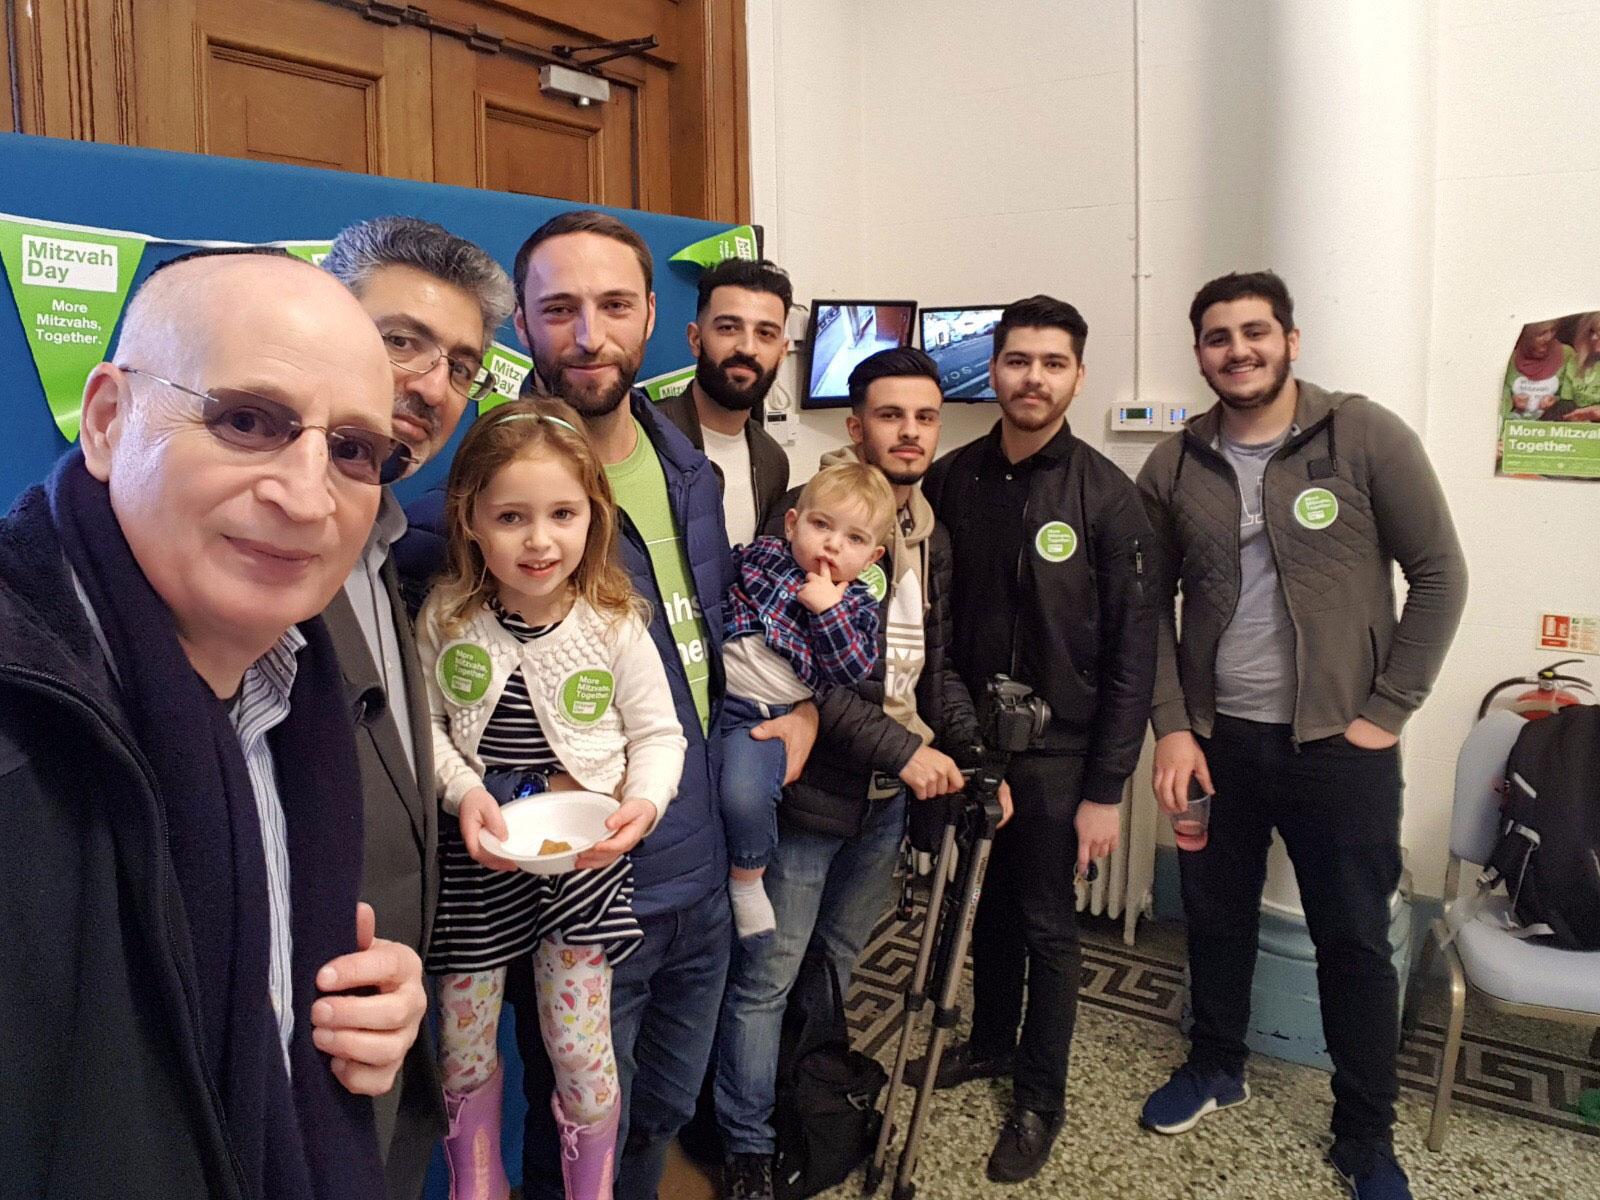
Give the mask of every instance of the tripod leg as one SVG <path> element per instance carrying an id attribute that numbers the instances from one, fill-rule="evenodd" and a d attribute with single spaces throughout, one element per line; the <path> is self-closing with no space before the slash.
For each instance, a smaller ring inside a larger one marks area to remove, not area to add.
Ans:
<path id="1" fill-rule="evenodd" d="M 946 826 L 923 923 L 918 952 L 911 981 L 907 988 L 902 1014 L 899 1045 L 889 1083 L 883 1118 L 873 1157 L 864 1179 L 864 1194 L 871 1196 L 882 1182 L 889 1147 L 894 1134 L 893 1123 L 899 1092 L 904 1082 L 904 1072 L 910 1053 L 915 1015 L 924 1007 L 927 997 L 927 984 L 940 924 L 939 919 L 951 863 L 956 851 L 956 822 L 953 818 Z"/>
<path id="2" fill-rule="evenodd" d="M 896 1200 L 911 1200 L 915 1192 L 914 1175 L 921 1136 L 924 1130 L 941 1059 L 950 1031 L 959 1021 L 959 1009 L 956 1004 L 964 964 L 993 839 L 992 825 L 982 831 L 969 852 L 956 921 L 941 979 L 940 994 L 935 1004 L 932 1029 L 926 1059 L 927 1064 L 908 1127 L 906 1142 L 899 1161 L 892 1197 Z"/>

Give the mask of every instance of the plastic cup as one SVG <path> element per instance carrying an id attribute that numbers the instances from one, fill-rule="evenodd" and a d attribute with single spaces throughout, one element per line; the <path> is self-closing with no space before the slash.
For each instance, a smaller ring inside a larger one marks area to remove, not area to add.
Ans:
<path id="1" fill-rule="evenodd" d="M 1198 796 L 1190 795 L 1187 808 L 1184 812 L 1170 814 L 1176 843 L 1179 849 L 1187 851 L 1197 851 L 1203 849 L 1208 843 L 1210 815 L 1213 795 L 1203 794 Z"/>

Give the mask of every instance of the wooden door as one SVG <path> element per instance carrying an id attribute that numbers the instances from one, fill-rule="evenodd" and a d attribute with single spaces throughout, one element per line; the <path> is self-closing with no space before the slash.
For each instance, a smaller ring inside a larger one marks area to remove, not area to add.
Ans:
<path id="1" fill-rule="evenodd" d="M 13 56 L 0 76 L 0 125 L 31 133 L 275 161 L 504 190 L 731 221 L 749 219 L 743 0 L 206 0 L 29 0 L 8 5 Z M 588 61 L 560 49 L 654 36 L 656 48 L 599 67 L 612 89 L 609 103 L 584 107 L 541 93 L 537 74 L 542 63 Z"/>
<path id="2" fill-rule="evenodd" d="M 647 123 L 661 116 L 642 87 L 648 68 L 610 72 L 611 98 L 605 103 L 580 107 L 568 99 L 541 94 L 538 60 L 511 52 L 479 54 L 460 39 L 434 34 L 432 49 L 433 74 L 436 84 L 433 94 L 434 178 L 438 182 L 629 208 L 663 208 L 670 202 L 671 178 L 665 155 L 650 155 L 654 139 Z"/>
<path id="3" fill-rule="evenodd" d="M 429 35 L 421 29 L 376 25 L 343 8 L 292 0 L 132 0 L 137 142 L 146 146 L 425 180 L 433 178 Z"/>

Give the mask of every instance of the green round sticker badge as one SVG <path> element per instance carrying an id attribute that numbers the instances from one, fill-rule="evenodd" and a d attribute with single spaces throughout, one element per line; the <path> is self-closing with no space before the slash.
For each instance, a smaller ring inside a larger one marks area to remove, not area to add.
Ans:
<path id="1" fill-rule="evenodd" d="M 566 718 L 578 725 L 590 725 L 600 720 L 609 709 L 614 693 L 614 676 L 610 671 L 598 668 L 589 668 L 572 673 L 562 683 L 558 696 L 561 712 Z"/>
<path id="2" fill-rule="evenodd" d="M 888 580 L 886 574 L 879 564 L 872 562 L 858 577 L 859 581 L 867 587 L 871 599 L 875 602 L 880 602 L 887 596 L 888 588 Z"/>
<path id="3" fill-rule="evenodd" d="M 1064 562 L 1071 558 L 1078 546 L 1078 536 L 1071 526 L 1061 521 L 1051 521 L 1040 527 L 1035 538 L 1035 549 L 1039 556 L 1047 562 L 1057 563 Z"/>
<path id="4" fill-rule="evenodd" d="M 483 646 L 464 640 L 459 640 L 446 645 L 440 655 L 436 667 L 436 680 L 446 699 L 457 705 L 466 706 L 478 703 L 485 696 L 492 678 L 492 663 L 489 653 Z"/>
<path id="5" fill-rule="evenodd" d="M 1321 487 L 1313 487 L 1301 492 L 1295 499 L 1293 510 L 1298 523 L 1309 530 L 1322 530 L 1333 524 L 1338 515 L 1339 507 L 1336 496 L 1328 489 Z"/>

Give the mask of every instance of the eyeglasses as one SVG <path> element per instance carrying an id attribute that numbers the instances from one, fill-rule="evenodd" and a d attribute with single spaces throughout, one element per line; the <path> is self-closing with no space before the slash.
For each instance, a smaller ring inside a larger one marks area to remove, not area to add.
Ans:
<path id="1" fill-rule="evenodd" d="M 127 374 L 141 376 L 202 400 L 202 422 L 211 434 L 226 445 L 252 452 L 270 453 L 284 448 L 309 429 L 320 429 L 328 439 L 330 464 L 346 477 L 361 484 L 386 485 L 400 478 L 412 466 L 413 454 L 404 443 L 371 429 L 352 425 L 333 427 L 304 425 L 295 411 L 283 403 L 245 390 L 220 388 L 204 393 L 141 369 L 123 366 L 119 368 Z"/>
<path id="2" fill-rule="evenodd" d="M 402 369 L 419 375 L 428 373 L 441 361 L 448 363 L 448 378 L 450 387 L 469 401 L 477 401 L 493 391 L 497 382 L 493 372 L 470 359 L 462 360 L 450 356 L 432 339 L 412 329 L 402 327 L 379 331 L 391 362 Z"/>

